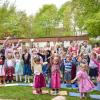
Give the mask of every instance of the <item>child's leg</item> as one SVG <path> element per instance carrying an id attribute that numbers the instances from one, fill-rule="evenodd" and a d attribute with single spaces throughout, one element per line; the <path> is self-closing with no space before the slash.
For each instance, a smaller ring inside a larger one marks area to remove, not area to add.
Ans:
<path id="1" fill-rule="evenodd" d="M 18 82 L 18 75 L 16 73 L 16 82 Z"/>
<path id="2" fill-rule="evenodd" d="M 8 84 L 10 80 L 10 76 L 8 74 L 6 77 L 6 78 Z"/>
<path id="3" fill-rule="evenodd" d="M 22 75 L 19 75 L 20 81 L 21 83 L 22 81 Z"/>
<path id="4" fill-rule="evenodd" d="M 88 96 L 86 92 L 84 93 L 84 97 L 87 97 Z"/>
<path id="5" fill-rule="evenodd" d="M 67 84 L 71 84 L 71 80 L 66 81 L 69 83 Z"/>
<path id="6" fill-rule="evenodd" d="M 82 98 L 83 97 L 83 93 L 80 93 L 80 98 Z"/>
<path id="7" fill-rule="evenodd" d="M 40 90 L 39 88 L 35 88 L 37 94 L 39 94 Z"/>
<path id="8" fill-rule="evenodd" d="M 84 93 L 80 93 L 80 98 L 82 99 L 84 97 Z"/>
<path id="9" fill-rule="evenodd" d="M 58 94 L 56 93 L 56 89 L 53 89 L 53 95 L 54 95 Z"/>
<path id="10" fill-rule="evenodd" d="M 30 76 L 28 76 L 28 83 L 30 83 Z"/>
<path id="11" fill-rule="evenodd" d="M 27 75 L 25 75 L 25 84 L 27 81 Z"/>
<path id="12" fill-rule="evenodd" d="M 39 93 L 42 94 L 42 88 L 40 88 Z"/>
<path id="13" fill-rule="evenodd" d="M 5 76 L 3 76 L 3 84 L 5 84 Z"/>
<path id="14" fill-rule="evenodd" d="M 59 89 L 56 89 L 56 93 L 59 93 Z"/>
<path id="15" fill-rule="evenodd" d="M 13 74 L 11 74 L 10 79 L 12 83 L 13 81 Z"/>

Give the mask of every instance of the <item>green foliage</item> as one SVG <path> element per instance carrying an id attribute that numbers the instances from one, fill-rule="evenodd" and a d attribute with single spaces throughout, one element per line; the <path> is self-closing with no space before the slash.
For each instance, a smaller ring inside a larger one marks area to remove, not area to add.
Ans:
<path id="1" fill-rule="evenodd" d="M 88 35 L 94 37 L 99 36 L 100 32 L 100 4 L 99 0 L 73 0 L 72 3 L 73 7 L 73 11 L 75 19 L 75 21 L 77 25 L 81 31 L 88 31 L 86 32 L 90 34 Z"/>
<path id="2" fill-rule="evenodd" d="M 60 9 L 59 8 L 58 15 L 59 19 L 63 22 L 64 30 L 64 35 L 73 35 L 72 34 L 71 22 L 72 16 L 72 7 L 71 2 L 67 2 L 65 3 L 64 3 Z M 70 33 L 71 34 L 69 34 L 69 33 Z"/>
<path id="3" fill-rule="evenodd" d="M 100 40 L 98 38 L 98 40 L 95 38 L 91 38 L 90 37 L 89 42 L 93 47 L 96 43 L 99 43 L 100 45 Z"/>
<path id="4" fill-rule="evenodd" d="M 29 18 L 24 11 L 20 11 L 18 12 L 17 13 L 16 8 L 14 4 L 9 4 L 9 2 L 5 1 L 3 2 L 5 3 L 1 2 L 3 3 L 1 7 L 0 5 L 0 37 L 2 38 L 10 35 L 10 36 L 14 37 L 12 36 L 19 37 L 24 37 L 28 36 L 29 38 L 30 34 L 30 22 L 31 24 L 30 20 L 30 16 Z"/>
<path id="5" fill-rule="evenodd" d="M 55 5 L 51 4 L 47 4 L 43 6 L 35 16 L 27 16 L 27 14 L 23 11 L 17 11 L 15 5 L 13 4 L 8 4 L 10 3 L 6 0 L 0 0 L 0 38 L 2 38 L 11 35 L 9 36 L 22 37 L 40 37 L 59 36 L 64 36 L 73 35 L 77 35 L 77 31 L 76 28 L 78 27 L 81 33 L 85 31 L 85 32 L 89 33 L 89 36 L 92 37 L 97 37 L 100 33 L 100 0 L 73 0 L 69 2 L 65 2 L 61 7 L 60 9 L 57 9 Z M 73 21 L 74 19 L 74 24 L 72 23 Z M 62 26 L 59 25 L 62 24 Z"/>
<path id="6" fill-rule="evenodd" d="M 36 34 L 36 35 L 41 37 L 46 36 L 50 36 L 54 35 L 54 31 L 57 24 L 57 9 L 55 5 L 51 4 L 52 5 L 44 5 L 43 8 L 42 7 L 36 15 L 34 19 L 33 30 Z"/>
<path id="7" fill-rule="evenodd" d="M 23 11 L 17 11 L 15 5 L 13 4 L 9 4 L 9 2 L 1 0 L 2 1 L 2 5 L 0 7 L 0 36 L 1 38 L 11 35 L 9 36 L 22 37 L 43 37 L 56 36 L 67 35 L 71 35 L 68 33 L 72 33 L 71 30 L 71 25 L 70 21 L 71 17 L 71 3 L 69 2 L 67 2 L 63 5 L 62 5 L 61 9 L 58 10 L 55 5 L 51 4 L 44 5 L 35 16 L 27 16 L 25 12 Z M 62 20 L 63 27 L 64 25 L 63 29 L 59 29 L 59 22 L 61 22 Z"/>

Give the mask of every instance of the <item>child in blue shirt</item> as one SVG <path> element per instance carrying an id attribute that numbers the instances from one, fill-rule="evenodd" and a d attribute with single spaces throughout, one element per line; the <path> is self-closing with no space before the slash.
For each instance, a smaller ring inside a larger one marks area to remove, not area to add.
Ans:
<path id="1" fill-rule="evenodd" d="M 66 59 L 64 59 L 64 80 L 65 80 L 68 87 L 72 86 L 71 85 L 71 76 L 72 64 L 72 59 L 70 55 L 69 56 L 68 54 Z"/>

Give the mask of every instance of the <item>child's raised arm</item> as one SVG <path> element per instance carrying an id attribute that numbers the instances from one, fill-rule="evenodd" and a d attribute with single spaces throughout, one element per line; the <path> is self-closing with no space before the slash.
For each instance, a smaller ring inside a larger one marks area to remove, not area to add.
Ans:
<path id="1" fill-rule="evenodd" d="M 16 46 L 13 47 L 13 49 L 14 49 L 18 48 L 20 43 L 22 40 L 19 40 Z"/>
<path id="2" fill-rule="evenodd" d="M 6 46 L 7 41 L 11 38 L 9 37 L 7 37 L 3 44 L 3 47 L 7 47 Z"/>

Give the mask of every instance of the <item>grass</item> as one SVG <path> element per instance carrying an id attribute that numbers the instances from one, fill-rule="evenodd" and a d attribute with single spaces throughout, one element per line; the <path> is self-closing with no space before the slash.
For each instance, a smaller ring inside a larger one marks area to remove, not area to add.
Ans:
<path id="1" fill-rule="evenodd" d="M 24 86 L 26 87 L 20 86 L 15 86 L 11 87 L 0 87 L 0 99 L 7 99 L 22 100 L 51 100 L 54 96 L 49 95 L 51 94 L 37 95 L 33 95 L 32 92 L 32 87 Z M 67 100 L 80 100 L 80 98 L 78 97 L 72 97 L 67 95 L 66 97 L 67 99 L 65 100 L 69 99 Z M 69 92 L 69 91 L 72 92 L 79 92 L 75 89 L 63 89 L 61 90 L 65 90 Z M 100 92 L 96 91 L 94 91 L 89 94 L 100 94 Z M 87 100 L 93 100 L 95 99 L 87 98 L 89 99 L 84 99 Z"/>

